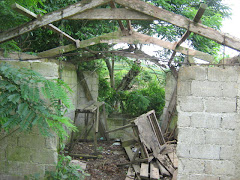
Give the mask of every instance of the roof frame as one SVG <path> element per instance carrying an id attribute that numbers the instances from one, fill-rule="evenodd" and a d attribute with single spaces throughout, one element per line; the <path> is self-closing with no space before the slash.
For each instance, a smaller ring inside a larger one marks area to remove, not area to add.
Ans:
<path id="1" fill-rule="evenodd" d="M 109 3 L 113 9 L 107 10 L 108 12 L 107 18 L 111 19 L 111 15 L 115 12 L 119 13 L 120 9 L 136 18 L 139 15 L 143 20 L 156 19 L 165 21 L 187 30 L 186 34 L 192 32 L 213 40 L 221 44 L 223 44 L 236 50 L 240 50 L 240 39 L 220 32 L 214 29 L 201 24 L 182 16 L 138 0 L 113 0 L 115 1 L 107 0 L 91 0 L 93 1 L 85 0 L 61 9 L 47 14 L 41 17 L 34 15 L 35 20 L 33 20 L 20 26 L 4 32 L 0 33 L 0 43 L 4 42 L 25 33 L 40 27 L 47 26 L 51 29 L 51 23 L 63 19 L 77 19 L 84 18 L 92 12 L 90 19 L 97 18 L 95 13 L 103 10 L 95 9 L 93 8 Z M 194 56 L 212 62 L 212 57 L 205 53 L 191 49 L 186 48 L 179 46 L 181 43 L 174 44 L 169 42 L 132 31 L 130 19 L 122 16 L 119 19 L 112 17 L 113 19 L 117 19 L 122 30 L 121 35 L 117 32 L 107 34 L 80 42 L 71 37 L 66 34 L 63 36 L 74 42 L 79 42 L 76 44 L 72 44 L 55 48 L 38 54 L 45 57 L 44 53 L 48 52 L 55 53 L 54 55 L 75 50 L 76 48 L 81 48 L 100 43 L 120 43 L 124 42 L 132 44 L 136 44 L 136 42 L 143 44 L 155 44 L 168 49 L 188 55 Z M 127 22 L 127 30 L 122 24 L 121 20 L 126 18 Z M 121 8 L 115 8 L 115 3 L 119 4 L 125 7 L 125 9 Z M 65 34 L 61 31 L 57 27 L 53 27 L 57 33 Z M 185 35 L 181 40 L 185 40 L 187 36 Z"/>

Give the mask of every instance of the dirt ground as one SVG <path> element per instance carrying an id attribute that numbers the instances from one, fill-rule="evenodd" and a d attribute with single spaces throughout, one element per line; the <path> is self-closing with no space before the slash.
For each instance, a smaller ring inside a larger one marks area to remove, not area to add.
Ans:
<path id="1" fill-rule="evenodd" d="M 117 166 L 118 164 L 123 163 L 129 162 L 126 155 L 124 150 L 120 144 L 120 142 L 110 141 L 111 142 L 102 141 L 98 141 L 98 149 L 97 147 L 98 154 L 98 158 L 97 159 L 87 158 L 79 158 L 73 157 L 73 159 L 75 159 L 83 161 L 87 163 L 87 167 L 85 171 L 87 173 L 91 175 L 90 177 L 86 177 L 87 180 L 124 180 L 126 177 L 127 171 L 127 167 L 122 166 L 120 167 Z M 94 155 L 94 149 L 93 142 L 81 142 L 77 143 L 72 151 L 72 154 L 83 154 Z"/>

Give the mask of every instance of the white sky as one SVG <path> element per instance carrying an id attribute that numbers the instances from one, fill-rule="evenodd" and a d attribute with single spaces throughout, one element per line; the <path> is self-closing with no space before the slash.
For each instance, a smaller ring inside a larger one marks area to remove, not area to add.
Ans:
<path id="1" fill-rule="evenodd" d="M 240 24 L 239 20 L 240 16 L 240 1 L 238 0 L 223 0 L 223 4 L 224 3 L 229 6 L 232 10 L 231 9 L 232 14 L 231 19 L 225 19 L 223 22 L 223 26 L 221 30 L 222 32 L 227 33 L 240 39 Z M 234 56 L 239 54 L 240 52 L 233 50 L 229 48 L 224 48 L 226 49 L 225 53 L 230 55 L 230 57 Z"/>

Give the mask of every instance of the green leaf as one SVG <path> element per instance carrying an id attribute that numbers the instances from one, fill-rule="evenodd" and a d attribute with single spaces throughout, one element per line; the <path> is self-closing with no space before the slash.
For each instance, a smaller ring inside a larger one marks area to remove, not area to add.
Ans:
<path id="1" fill-rule="evenodd" d="M 18 94 L 13 94 L 9 96 L 8 99 L 10 101 L 15 104 L 18 102 L 19 102 L 20 98 L 20 95 Z"/>

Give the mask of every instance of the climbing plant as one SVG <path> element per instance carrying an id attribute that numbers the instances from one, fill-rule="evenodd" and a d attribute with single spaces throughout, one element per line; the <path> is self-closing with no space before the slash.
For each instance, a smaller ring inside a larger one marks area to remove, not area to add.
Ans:
<path id="1" fill-rule="evenodd" d="M 4 131 L 9 131 L 17 128 L 23 131 L 31 130 L 35 126 L 37 126 L 43 135 L 51 135 L 51 130 L 56 132 L 59 137 L 63 137 L 67 136 L 66 128 L 76 130 L 75 126 L 71 122 L 69 118 L 63 116 L 65 108 L 71 108 L 71 103 L 66 93 L 66 90 L 71 91 L 71 89 L 62 81 L 58 79 L 54 80 L 48 80 L 42 76 L 38 73 L 28 69 L 22 68 L 14 68 L 6 63 L 0 63 L 0 128 L 6 130 Z"/>

